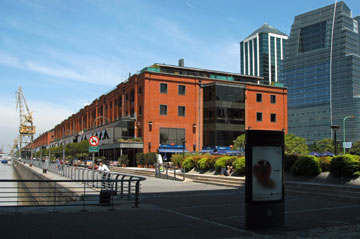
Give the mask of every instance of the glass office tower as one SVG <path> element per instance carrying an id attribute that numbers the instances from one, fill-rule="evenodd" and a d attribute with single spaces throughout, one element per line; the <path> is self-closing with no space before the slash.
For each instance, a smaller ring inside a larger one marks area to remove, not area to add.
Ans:
<path id="1" fill-rule="evenodd" d="M 330 125 L 338 125 L 342 127 L 337 131 L 338 140 L 343 141 L 343 118 L 353 115 L 357 118 L 346 120 L 346 141 L 353 141 L 360 140 L 360 41 L 358 29 L 359 17 L 353 18 L 350 8 L 343 2 L 336 3 L 295 17 L 291 30 L 290 36 L 287 42 L 281 80 L 288 89 L 288 129 L 290 133 L 306 138 L 308 143 L 332 136 Z"/>
<path id="2" fill-rule="evenodd" d="M 241 74 L 247 75 L 258 76 L 264 77 L 264 84 L 273 84 L 278 81 L 282 64 L 283 58 L 283 54 L 285 43 L 288 38 L 288 36 L 280 31 L 271 26 L 267 24 L 264 24 L 244 40 L 240 42 Z"/>

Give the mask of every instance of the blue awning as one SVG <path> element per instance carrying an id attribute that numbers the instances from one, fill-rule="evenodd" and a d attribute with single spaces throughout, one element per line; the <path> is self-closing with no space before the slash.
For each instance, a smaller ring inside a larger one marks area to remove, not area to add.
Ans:
<path id="1" fill-rule="evenodd" d="M 178 153 L 189 152 L 189 151 L 185 149 L 183 152 L 183 149 L 167 148 L 160 148 L 158 149 L 159 153 Z"/>
<path id="2" fill-rule="evenodd" d="M 230 150 L 219 150 L 215 152 L 212 152 L 212 154 L 219 155 L 231 155 L 235 156 L 241 154 L 241 152 L 240 151 Z"/>

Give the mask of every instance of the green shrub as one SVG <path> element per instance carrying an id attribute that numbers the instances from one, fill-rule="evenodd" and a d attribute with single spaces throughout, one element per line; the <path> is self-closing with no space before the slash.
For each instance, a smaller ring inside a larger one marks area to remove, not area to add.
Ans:
<path id="1" fill-rule="evenodd" d="M 239 175 L 244 175 L 245 173 L 245 157 L 239 157 L 237 158 L 236 158 L 232 164 L 233 166 L 234 171 Z"/>
<path id="2" fill-rule="evenodd" d="M 182 168 L 186 171 L 184 172 L 189 172 L 191 170 L 195 167 L 195 163 L 192 157 L 189 157 L 185 159 L 182 164 Z"/>
<path id="3" fill-rule="evenodd" d="M 172 154 L 171 159 L 170 159 L 174 166 L 181 167 L 183 160 L 183 155 L 181 154 Z"/>
<path id="4" fill-rule="evenodd" d="M 154 152 L 148 152 L 150 153 L 146 153 L 144 156 L 144 163 L 147 165 L 154 165 L 157 161 L 157 154 Z"/>
<path id="5" fill-rule="evenodd" d="M 209 168 L 210 169 L 214 169 L 215 165 L 214 167 L 216 161 L 218 157 L 218 156 L 205 155 L 208 157 L 207 163 Z"/>
<path id="6" fill-rule="evenodd" d="M 200 170 L 209 170 L 210 168 L 209 159 L 205 157 L 206 158 L 201 158 L 196 164 L 196 168 Z"/>
<path id="7" fill-rule="evenodd" d="M 237 158 L 236 157 L 230 156 L 224 156 L 219 158 L 218 158 L 215 163 L 214 166 L 216 171 L 219 172 L 220 172 L 222 168 L 226 168 L 227 165 L 232 165 L 233 161 Z"/>
<path id="8" fill-rule="evenodd" d="M 349 178 L 350 177 L 359 176 L 360 172 L 360 161 L 359 156 L 346 154 L 347 155 L 342 155 L 334 157 L 331 161 L 330 166 L 330 172 L 334 174 L 336 177 L 340 177 L 341 178 L 345 177 Z"/>
<path id="9" fill-rule="evenodd" d="M 121 154 L 123 155 L 119 157 L 118 160 L 119 164 L 121 165 L 125 164 L 123 165 L 128 165 L 129 162 L 128 155 L 124 154 Z"/>
<path id="10" fill-rule="evenodd" d="M 136 156 L 136 163 L 139 165 L 143 165 L 145 162 L 145 157 L 144 153 L 137 153 Z"/>
<path id="11" fill-rule="evenodd" d="M 328 172 L 330 171 L 330 167 L 331 161 L 332 158 L 328 156 L 329 157 L 320 157 L 319 159 L 320 165 L 322 172 Z"/>
<path id="12" fill-rule="evenodd" d="M 291 173 L 295 176 L 314 176 L 318 175 L 321 171 L 319 160 L 314 156 L 306 155 L 308 156 L 302 156 L 296 160 L 292 167 L 291 168 Z"/>
<path id="13" fill-rule="evenodd" d="M 284 157 L 284 169 L 286 172 L 290 172 L 291 167 L 292 167 L 295 162 L 299 157 L 298 155 L 292 154 L 285 154 Z"/>

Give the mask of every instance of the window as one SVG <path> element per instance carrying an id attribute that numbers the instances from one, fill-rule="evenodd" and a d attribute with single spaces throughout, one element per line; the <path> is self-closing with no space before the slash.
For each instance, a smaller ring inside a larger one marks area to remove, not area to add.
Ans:
<path id="1" fill-rule="evenodd" d="M 262 113 L 261 112 L 257 112 L 256 115 L 257 121 L 262 121 Z"/>
<path id="2" fill-rule="evenodd" d="M 258 93 L 256 95 L 256 101 L 258 102 L 262 102 L 262 94 Z"/>
<path id="3" fill-rule="evenodd" d="M 185 95 L 186 90 L 186 86 L 184 85 L 178 85 L 178 94 L 181 95 Z"/>
<path id="4" fill-rule="evenodd" d="M 139 86 L 138 91 L 138 95 L 142 95 L 142 86 Z"/>
<path id="5" fill-rule="evenodd" d="M 160 93 L 167 93 L 168 91 L 167 84 L 165 83 L 160 83 Z"/>
<path id="6" fill-rule="evenodd" d="M 167 105 L 160 105 L 160 115 L 167 115 Z"/>
<path id="7" fill-rule="evenodd" d="M 185 106 L 178 106 L 178 116 L 185 116 Z"/>
<path id="8" fill-rule="evenodd" d="M 271 122 L 276 122 L 276 114 L 275 113 L 271 113 Z"/>
<path id="9" fill-rule="evenodd" d="M 169 144 L 182 145 L 183 141 L 184 139 L 185 141 L 185 129 L 181 128 L 160 128 L 160 144 Z"/>
<path id="10" fill-rule="evenodd" d="M 138 115 L 141 116 L 142 116 L 142 106 L 139 106 L 138 109 Z"/>
<path id="11" fill-rule="evenodd" d="M 270 95 L 270 102 L 271 104 L 275 104 L 276 102 L 276 95 Z"/>
<path id="12" fill-rule="evenodd" d="M 326 28 L 327 22 L 325 21 L 323 22 L 322 22 L 307 26 L 300 29 L 300 32 L 298 46 L 298 52 L 302 53 L 318 49 L 325 48 L 326 46 Z"/>

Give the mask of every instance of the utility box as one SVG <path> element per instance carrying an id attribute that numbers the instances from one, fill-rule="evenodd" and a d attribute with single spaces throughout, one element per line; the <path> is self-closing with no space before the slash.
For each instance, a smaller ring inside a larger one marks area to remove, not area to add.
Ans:
<path id="1" fill-rule="evenodd" d="M 284 193 L 283 170 L 284 140 L 284 131 L 251 130 L 246 130 L 246 143 L 245 147 L 246 157 L 245 203 L 246 207 L 245 214 L 245 225 L 247 229 L 252 229 L 278 226 L 284 224 Z"/>

